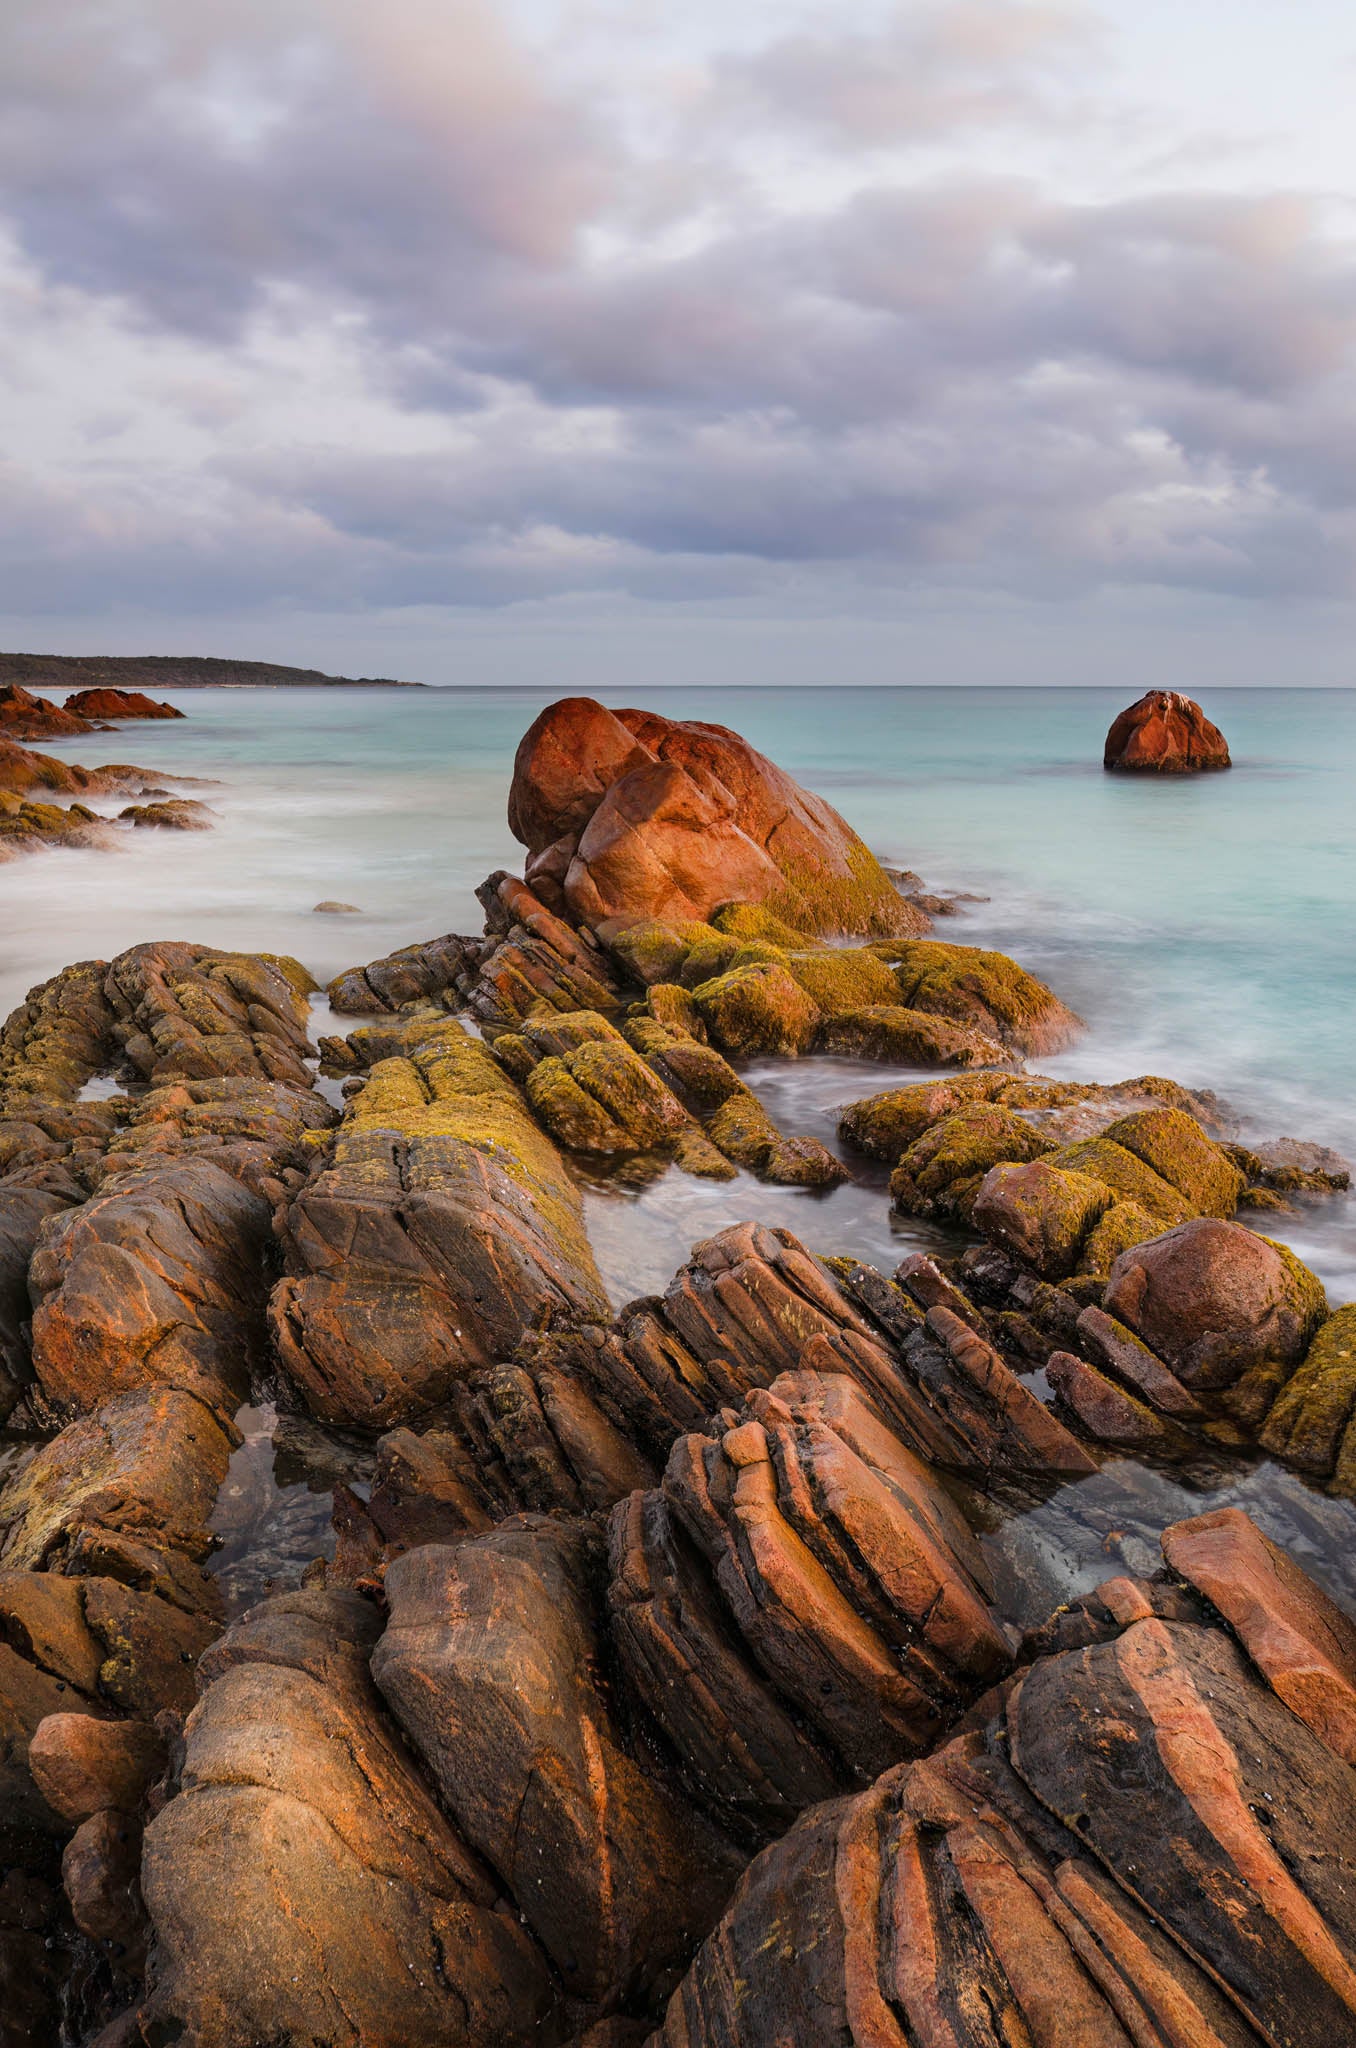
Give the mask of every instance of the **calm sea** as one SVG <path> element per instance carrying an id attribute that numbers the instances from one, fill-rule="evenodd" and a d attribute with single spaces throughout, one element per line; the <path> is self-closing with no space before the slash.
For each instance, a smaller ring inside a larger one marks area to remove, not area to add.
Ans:
<path id="1" fill-rule="evenodd" d="M 833 689 L 645 692 L 649 707 L 733 725 L 835 804 L 884 858 L 916 868 L 933 888 L 985 896 L 939 935 L 1005 948 L 1047 979 L 1089 1022 L 1086 1039 L 1047 1071 L 1109 1080 L 1150 1070 L 1223 1093 L 1257 1134 L 1313 1137 L 1356 1156 L 1356 918 L 1356 692 L 1216 691 L 1201 698 L 1231 742 L 1232 773 L 1161 784 L 1107 777 L 1099 767 L 1103 736 L 1122 699 L 1102 690 Z M 521 860 L 504 820 L 515 743 L 553 690 L 273 690 L 183 691 L 184 722 L 150 724 L 53 749 L 86 761 L 125 757 L 155 769 L 218 779 L 204 794 L 219 817 L 212 834 L 129 833 L 114 851 L 48 852 L 0 868 L 0 1011 L 64 963 L 163 936 L 297 954 L 323 982 L 344 966 L 438 932 L 480 929 L 473 887 L 492 868 Z M 733 1203 L 840 1241 L 851 1197 L 814 1207 L 823 1225 L 806 1224 L 806 1198 L 738 1184 L 723 1194 L 669 1175 L 645 1207 L 674 1213 L 625 1293 L 653 1283 L 678 1241 L 702 1233 L 709 1211 Z M 830 1129 L 835 1104 L 884 1083 L 873 1068 L 810 1062 L 766 1074 L 776 1112 L 797 1129 Z M 1286 1235 L 1319 1266 L 1338 1300 L 1356 1294 L 1356 1209 L 1342 1202 L 1286 1219 Z M 311 906 L 327 897 L 358 905 L 357 916 L 316 916 Z M 882 1200 L 871 1192 L 870 1236 L 880 1239 Z"/>

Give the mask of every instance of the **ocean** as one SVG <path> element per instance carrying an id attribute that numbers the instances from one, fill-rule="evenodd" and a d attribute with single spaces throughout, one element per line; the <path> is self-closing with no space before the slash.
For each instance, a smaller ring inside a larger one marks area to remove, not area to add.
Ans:
<path id="1" fill-rule="evenodd" d="M 1356 691 L 1201 691 L 1200 702 L 1230 740 L 1232 772 L 1160 783 L 1105 775 L 1102 740 L 1124 697 L 1104 690 L 859 689 L 598 691 L 602 699 L 733 726 L 835 805 L 885 860 L 917 870 L 930 890 L 982 898 L 938 925 L 938 937 L 1005 949 L 1048 982 L 1088 1023 L 1077 1047 L 1040 1070 L 1104 1082 L 1152 1071 L 1223 1096 L 1249 1136 L 1310 1138 L 1356 1158 L 1356 1093 L 1351 1084 L 1356 986 Z M 127 833 L 113 850 L 50 851 L 0 866 L 0 1014 L 65 963 L 164 937 L 297 955 L 323 984 L 342 968 L 438 933 L 481 929 L 474 887 L 492 868 L 521 866 L 504 811 L 516 742 L 554 691 L 283 689 L 167 691 L 188 716 L 45 748 L 89 764 L 121 757 L 164 773 L 206 777 L 217 829 L 207 834 Z M 587 1217 L 603 1274 L 617 1303 L 663 1286 L 695 1240 L 749 1216 L 792 1228 L 814 1248 L 892 1264 L 908 1250 L 946 1242 L 930 1225 L 890 1218 L 885 1171 L 858 1167 L 855 1184 L 827 1193 L 692 1181 L 673 1168 L 645 1189 L 599 1179 L 587 1186 Z M 993 1533 L 999 1562 L 1045 1557 L 1049 1570 L 1009 1604 L 1019 1614 L 1105 1576 L 1107 1531 L 1143 1548 L 1164 1520 L 1221 1498 L 1244 1498 L 1278 1537 L 1356 1596 L 1356 1516 L 1267 1465 L 1195 1489 L 1125 1464 Z M 314 1456 L 274 1454 L 272 1413 L 263 1416 L 240 1458 L 222 1568 L 254 1591 L 263 1560 L 314 1555 L 327 1508 Z M 749 1074 L 783 1129 L 833 1139 L 840 1104 L 917 1075 L 838 1059 L 759 1065 Z M 1266 1224 L 1320 1272 L 1334 1304 L 1356 1297 L 1356 1203 L 1349 1197 L 1305 1205 Z M 325 898 L 358 905 L 358 915 L 316 915 Z"/>

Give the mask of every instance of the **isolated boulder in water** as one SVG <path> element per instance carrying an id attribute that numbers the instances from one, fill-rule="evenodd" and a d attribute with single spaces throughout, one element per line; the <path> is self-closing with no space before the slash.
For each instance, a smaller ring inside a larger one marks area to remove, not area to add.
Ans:
<path id="1" fill-rule="evenodd" d="M 1120 714 L 1109 730 L 1104 751 L 1104 769 L 1119 772 L 1178 774 L 1227 769 L 1232 765 L 1226 740 L 1197 703 L 1180 692 L 1152 690 Z"/>
<path id="2" fill-rule="evenodd" d="M 566 698 L 547 708 L 533 724 L 518 748 L 508 808 L 510 827 L 529 852 L 525 878 L 542 899 L 591 927 L 628 925 L 642 919 L 703 920 L 730 901 L 765 904 L 798 930 L 830 934 L 867 933 L 885 938 L 917 930 L 917 915 L 899 895 L 868 849 L 837 812 L 727 728 L 631 710 L 612 712 L 589 698 Z"/>
<path id="3" fill-rule="evenodd" d="M 182 719 L 186 714 L 167 702 L 154 700 L 143 692 L 109 687 L 96 687 L 72 693 L 65 700 L 65 710 L 87 719 Z"/>

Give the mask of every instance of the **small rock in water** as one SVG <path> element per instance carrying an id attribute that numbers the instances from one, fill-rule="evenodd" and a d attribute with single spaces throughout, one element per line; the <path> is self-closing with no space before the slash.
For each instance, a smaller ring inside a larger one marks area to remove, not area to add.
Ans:
<path id="1" fill-rule="evenodd" d="M 326 899 L 313 906 L 313 914 L 362 914 L 359 906 L 335 900 Z"/>

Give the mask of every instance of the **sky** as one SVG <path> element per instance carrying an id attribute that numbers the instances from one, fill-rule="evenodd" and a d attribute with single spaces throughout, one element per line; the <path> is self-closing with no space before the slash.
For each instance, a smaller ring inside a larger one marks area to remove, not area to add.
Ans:
<path id="1" fill-rule="evenodd" d="M 1333 0 L 903 0 L 686 0 L 54 0 L 0 14 L 0 646 L 31 651 L 226 654 L 440 682 L 531 683 L 1349 685 L 1356 556 L 1356 13 Z"/>

